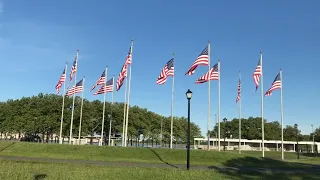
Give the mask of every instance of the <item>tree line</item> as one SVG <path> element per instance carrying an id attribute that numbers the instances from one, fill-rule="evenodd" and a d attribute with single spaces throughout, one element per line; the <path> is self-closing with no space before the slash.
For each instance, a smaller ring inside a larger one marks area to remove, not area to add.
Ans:
<path id="1" fill-rule="evenodd" d="M 25 97 L 15 100 L 10 99 L 5 102 L 0 102 L 0 133 L 9 135 L 13 133 L 21 134 L 40 134 L 43 142 L 45 135 L 48 137 L 54 134 L 59 135 L 60 127 L 60 122 L 62 107 L 62 96 L 51 94 L 43 94 L 41 93 L 36 96 L 29 97 Z M 161 125 L 162 123 L 162 139 L 164 143 L 170 143 L 170 126 L 171 118 L 160 115 L 137 106 L 131 106 L 129 112 L 128 139 L 136 139 L 140 134 L 142 138 L 158 142 L 160 141 Z M 96 134 L 101 135 L 102 114 L 103 102 L 98 100 L 90 101 L 84 98 L 82 126 L 81 136 L 92 136 Z M 112 104 L 106 101 L 105 124 L 105 130 L 104 134 L 108 136 L 110 120 L 107 115 L 111 114 L 112 124 L 112 135 L 122 135 L 124 104 L 119 102 Z M 241 119 L 242 125 L 242 139 L 261 139 L 261 117 L 250 117 L 247 119 Z M 185 143 L 187 134 L 187 119 L 184 117 L 174 117 L 173 129 L 174 142 Z M 220 122 L 221 138 L 238 138 L 238 119 L 235 118 L 230 121 Z M 265 119 L 265 140 L 281 140 L 281 126 L 278 121 L 268 122 Z M 68 139 L 69 136 L 72 103 L 72 98 L 65 97 L 64 117 L 63 126 L 63 136 Z M 77 136 L 79 125 L 81 98 L 76 96 L 75 103 L 73 134 Z M 296 141 L 296 135 L 297 131 L 294 126 L 289 125 L 284 128 L 284 140 L 289 141 Z M 199 126 L 191 122 L 191 138 L 196 137 L 202 137 Z M 312 140 L 312 134 L 303 136 L 298 128 L 298 137 L 299 141 L 308 141 Z M 315 141 L 320 141 L 320 128 L 316 128 L 314 136 Z M 210 137 L 216 137 L 218 130 L 217 124 L 210 133 Z"/>
<path id="2" fill-rule="evenodd" d="M 262 139 L 261 124 L 261 117 L 250 117 L 246 119 L 244 118 L 241 119 L 241 139 Z M 220 138 L 225 138 L 223 137 L 232 138 L 239 138 L 239 119 L 235 118 L 230 121 L 226 120 L 224 123 L 224 121 L 220 122 Z M 281 125 L 278 121 L 268 122 L 264 120 L 265 124 L 264 125 L 264 136 L 265 140 L 281 140 Z M 298 136 L 298 141 L 312 141 L 312 134 L 306 135 L 302 135 L 299 129 L 299 125 L 296 129 L 293 125 L 287 125 L 284 129 L 284 141 L 296 141 Z M 315 129 L 314 137 L 315 141 L 320 141 L 320 127 Z M 215 125 L 214 129 L 210 133 L 210 137 L 215 137 L 218 132 L 218 125 Z"/>
<path id="3" fill-rule="evenodd" d="M 0 102 L 0 131 L 1 135 L 5 133 L 8 134 L 16 133 L 20 135 L 25 134 L 39 134 L 43 141 L 49 141 L 43 137 L 49 137 L 54 134 L 59 135 L 60 129 L 60 123 L 62 107 L 62 96 L 51 94 L 45 94 L 41 93 L 36 96 L 29 97 L 25 97 L 15 100 L 10 99 L 5 102 Z M 135 139 L 139 136 L 154 141 L 159 142 L 161 138 L 160 134 L 162 128 L 162 139 L 164 143 L 170 142 L 170 127 L 171 117 L 166 117 L 152 112 L 145 108 L 141 108 L 137 106 L 132 106 L 129 111 L 128 134 L 128 139 Z M 95 134 L 101 135 L 103 102 L 98 100 L 90 101 L 84 98 L 81 136 L 92 136 Z M 110 102 L 106 102 L 104 133 L 108 137 L 110 119 L 112 119 L 112 125 L 111 129 L 113 135 L 121 135 L 123 126 L 124 104 L 117 102 L 112 105 Z M 173 130 L 174 141 L 181 143 L 186 142 L 187 119 L 184 117 L 174 117 L 173 124 Z M 69 138 L 70 123 L 72 107 L 72 97 L 65 97 L 64 117 L 63 126 L 63 134 L 64 138 Z M 81 97 L 75 97 L 75 104 L 73 130 L 74 137 L 78 135 L 81 101 Z M 191 123 L 191 137 L 201 137 L 201 132 L 199 127 L 195 123 Z M 107 117 L 110 113 L 111 118 Z"/>

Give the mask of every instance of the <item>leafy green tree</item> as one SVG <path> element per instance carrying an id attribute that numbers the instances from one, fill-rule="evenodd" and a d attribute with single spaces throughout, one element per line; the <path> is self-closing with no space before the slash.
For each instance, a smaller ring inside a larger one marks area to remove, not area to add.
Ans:
<path id="1" fill-rule="evenodd" d="M 314 134 L 314 138 L 315 142 L 320 142 L 320 127 L 319 127 L 315 129 Z M 311 138 L 312 138 L 312 137 L 311 136 Z"/>
<path id="2" fill-rule="evenodd" d="M 284 140 L 287 141 L 296 141 L 297 139 L 297 134 L 298 136 L 298 140 L 301 141 L 302 141 L 303 137 L 302 139 L 301 131 L 298 129 L 297 129 L 293 126 L 287 125 L 284 129 Z"/>
<path id="3" fill-rule="evenodd" d="M 247 119 L 241 119 L 241 135 L 242 139 L 262 139 L 261 122 L 261 117 L 250 117 Z M 239 120 L 235 118 L 230 121 L 224 122 L 220 122 L 220 136 L 222 139 L 226 135 L 227 138 L 238 138 L 239 136 Z M 279 122 L 278 121 L 268 122 L 264 119 L 264 130 L 265 140 L 281 140 L 281 126 Z M 289 141 L 296 141 L 296 131 L 294 127 L 292 126 L 288 126 L 284 128 L 284 140 Z M 307 140 L 310 141 L 310 136 L 306 137 L 307 136 L 302 136 L 300 130 L 298 130 L 298 133 L 299 141 L 303 140 Z M 210 132 L 210 137 L 215 137 L 218 132 L 218 125 L 215 125 L 214 129 Z M 318 129 L 319 133 L 319 141 L 320 139 L 320 129 Z"/>
<path id="4" fill-rule="evenodd" d="M 58 96 L 53 94 L 45 94 L 41 93 L 36 96 L 29 97 L 25 97 L 15 100 L 8 100 L 5 102 L 0 102 L 0 132 L 9 134 L 16 133 L 20 135 L 28 133 L 29 134 L 40 135 L 42 142 L 48 142 L 50 137 L 52 138 L 54 134 L 58 136 L 60 131 L 60 127 L 62 96 Z M 159 115 L 146 109 L 136 106 L 132 106 L 129 111 L 128 132 L 128 137 L 134 139 L 140 136 L 143 140 L 147 139 L 156 142 L 160 142 L 160 135 L 161 121 L 163 125 L 162 133 L 164 138 L 163 141 L 167 143 L 170 142 L 170 126 L 171 118 Z M 97 100 L 90 101 L 83 99 L 83 110 L 81 130 L 81 136 L 92 136 L 95 134 L 101 134 L 101 128 L 103 108 L 103 103 Z M 117 103 L 112 104 L 106 101 L 104 132 L 105 138 L 108 134 L 110 121 L 112 118 L 112 134 L 122 134 L 124 109 L 123 103 Z M 65 105 L 64 110 L 62 134 L 64 138 L 68 138 L 70 128 L 73 97 L 65 97 Z M 186 141 L 187 119 L 183 117 L 174 117 L 174 140 Z M 73 136 L 78 136 L 79 130 L 80 120 L 81 98 L 77 96 L 75 102 L 73 124 Z M 195 124 L 191 122 L 191 136 L 201 136 L 200 128 Z M 112 115 L 110 119 L 108 115 Z"/>

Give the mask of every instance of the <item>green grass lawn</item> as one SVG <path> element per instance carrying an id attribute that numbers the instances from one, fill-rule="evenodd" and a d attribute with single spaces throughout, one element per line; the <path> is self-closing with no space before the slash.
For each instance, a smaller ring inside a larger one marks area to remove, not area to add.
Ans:
<path id="1" fill-rule="evenodd" d="M 88 180 L 92 179 L 97 180 L 104 180 L 108 179 L 113 180 L 127 180 L 131 179 L 136 180 L 177 180 L 197 180 L 201 179 L 203 180 L 212 179 L 216 180 L 235 179 L 233 180 L 242 179 L 269 179 L 273 180 L 277 179 L 296 180 L 305 180 L 303 179 L 313 180 L 319 178 L 320 174 L 293 173 L 289 174 L 268 172 L 264 173 L 250 173 L 230 171 L 226 172 L 222 172 L 211 170 L 191 170 L 189 171 L 177 169 L 147 168 L 121 167 L 109 167 L 85 165 L 63 164 L 20 162 L 4 161 L 0 161 L 0 179 L 4 179 L 8 180 L 12 179 L 35 180 L 45 179 L 46 180 L 58 180 L 62 179 L 75 180 Z"/>
<path id="2" fill-rule="evenodd" d="M 111 167 L 90 165 L 32 162 L 24 162 L 0 160 L 0 179 L 61 179 L 75 179 L 79 180 L 84 179 L 108 179 L 117 180 L 128 179 L 151 180 L 164 179 L 168 180 L 179 179 L 198 179 L 212 179 L 216 180 L 225 179 L 270 179 L 303 180 L 305 179 L 312 180 L 320 178 L 320 172 L 306 173 L 297 171 L 314 167 L 312 164 L 320 165 L 320 158 L 303 156 L 297 162 L 295 153 L 285 153 L 286 162 L 280 160 L 281 156 L 281 152 L 266 152 L 266 158 L 260 158 L 262 152 L 252 152 L 246 151 L 241 154 L 232 151 L 224 152 L 197 150 L 191 150 L 191 166 L 199 165 L 208 166 L 212 166 L 210 170 L 192 170 L 188 171 L 180 169 L 170 168 L 153 168 L 131 167 Z M 36 157 L 63 159 L 73 159 L 90 160 L 109 161 L 132 162 L 164 163 L 175 164 L 186 164 L 186 150 L 176 149 L 156 149 L 127 147 L 128 148 L 115 147 L 81 146 L 73 145 L 46 144 L 4 141 L 0 141 L 0 156 L 13 156 Z M 285 168 L 283 167 L 300 168 L 290 173 L 286 173 L 277 171 L 251 172 L 239 170 L 219 170 L 213 166 L 238 167 L 250 167 Z"/>
<path id="3" fill-rule="evenodd" d="M 0 141 L 0 155 L 32 157 L 39 157 L 63 159 L 71 159 L 94 160 L 111 161 L 134 162 L 164 163 L 177 164 L 186 164 L 186 151 L 179 149 L 163 149 L 157 148 L 153 149 L 147 148 L 139 148 L 129 147 L 125 148 L 121 147 L 108 147 L 68 145 L 31 143 L 19 142 L 14 143 L 6 141 Z M 301 156 L 301 159 L 297 162 L 295 153 L 285 153 L 286 162 L 280 160 L 281 152 L 266 152 L 266 158 L 260 158 L 262 152 L 252 152 L 246 151 L 241 154 L 231 151 L 223 152 L 199 150 L 191 150 L 191 165 L 221 166 L 234 167 L 240 166 L 249 167 L 270 167 L 274 168 L 281 167 L 290 167 L 309 168 L 309 164 L 320 164 L 320 158 Z"/>

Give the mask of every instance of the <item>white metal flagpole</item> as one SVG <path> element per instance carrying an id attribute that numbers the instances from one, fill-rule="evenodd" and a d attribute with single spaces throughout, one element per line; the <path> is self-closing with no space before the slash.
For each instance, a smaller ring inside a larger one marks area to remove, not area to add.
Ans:
<path id="1" fill-rule="evenodd" d="M 283 83 L 282 74 L 282 69 L 280 69 L 280 78 L 281 82 L 280 97 L 281 113 L 281 143 L 282 147 L 281 150 L 282 160 L 284 160 L 284 151 L 283 136 L 283 100 L 282 87 L 283 89 L 282 83 L 283 85 L 282 81 Z"/>
<path id="2" fill-rule="evenodd" d="M 170 147 L 172 150 L 173 146 L 172 148 L 173 140 L 173 119 L 174 103 L 174 78 L 175 74 L 173 74 L 172 79 L 172 93 L 171 108 L 171 123 L 170 138 Z M 173 54 L 173 66 L 175 69 L 175 60 L 174 58 L 175 54 Z"/>
<path id="3" fill-rule="evenodd" d="M 218 59 L 218 151 L 220 151 L 220 81 L 221 77 L 220 72 L 220 59 Z"/>
<path id="4" fill-rule="evenodd" d="M 111 143 L 111 134 L 112 120 L 113 107 L 114 101 L 114 75 L 113 78 L 113 83 L 112 96 L 111 107 L 111 111 L 110 116 L 111 114 L 109 121 L 110 121 L 109 128 L 109 139 L 108 137 L 109 141 L 108 139 L 108 145 L 111 146 L 110 141 Z"/>
<path id="5" fill-rule="evenodd" d="M 161 118 L 160 127 L 160 149 L 162 146 L 162 120 Z"/>
<path id="6" fill-rule="evenodd" d="M 241 154 L 241 103 L 242 99 L 241 94 L 241 88 L 242 84 L 241 79 L 241 74 L 239 70 L 239 87 L 240 85 L 239 89 L 240 88 L 239 92 L 240 96 L 239 103 L 239 154 Z"/>
<path id="7" fill-rule="evenodd" d="M 125 82 L 126 82 L 125 87 L 125 92 L 124 97 L 125 95 L 124 100 L 124 110 L 123 121 L 123 125 L 122 140 L 122 145 L 124 148 L 125 144 L 125 140 L 124 142 L 125 136 L 125 129 L 126 115 L 126 111 L 127 95 L 127 90 L 128 84 L 127 77 L 126 75 Z"/>
<path id="8" fill-rule="evenodd" d="M 217 146 L 218 146 L 217 143 L 218 143 L 217 138 L 217 132 L 215 131 L 215 137 L 216 141 L 215 139 L 216 143 L 215 141 L 216 145 Z M 215 113 L 215 126 L 213 128 L 215 129 L 215 127 L 217 124 L 217 115 Z"/>
<path id="9" fill-rule="evenodd" d="M 80 117 L 79 128 L 78 143 L 80 146 L 81 134 L 81 124 L 82 126 L 81 122 L 82 124 L 82 119 L 83 105 L 84 95 L 84 91 L 85 77 L 83 78 L 83 82 L 82 86 L 83 84 L 82 97 L 81 104 Z"/>
<path id="10" fill-rule="evenodd" d="M 101 135 L 100 142 L 101 147 L 103 143 L 104 128 L 105 112 L 106 95 L 105 88 L 106 87 L 107 73 L 108 67 L 106 67 L 105 72 L 105 81 L 103 87 L 104 85 L 104 96 L 103 109 L 102 124 Z"/>
<path id="11" fill-rule="evenodd" d="M 210 63 L 210 40 L 208 43 L 208 70 L 209 74 L 208 87 L 208 110 L 207 125 L 207 133 L 208 143 L 207 147 L 209 151 L 210 149 L 210 83 L 211 79 L 210 68 L 211 70 Z"/>
<path id="12" fill-rule="evenodd" d="M 312 142 L 313 140 L 312 147 L 311 151 L 312 150 L 311 152 L 314 153 L 314 145 L 315 147 L 314 142 L 314 134 L 313 125 L 311 125 L 312 129 Z"/>
<path id="13" fill-rule="evenodd" d="M 131 40 L 131 61 L 129 75 L 128 90 L 127 105 L 126 120 L 125 135 L 125 146 L 127 146 L 127 141 L 128 125 L 128 120 L 129 112 L 130 100 L 130 96 L 131 82 L 131 78 L 132 64 L 132 60 L 133 44 L 133 40 Z"/>
<path id="14" fill-rule="evenodd" d="M 75 96 L 75 92 L 73 95 L 73 99 L 72 112 L 71 117 L 70 128 L 69 143 L 70 144 L 72 144 L 72 136 L 73 122 L 74 110 Z M 76 71 L 74 75 L 74 86 L 76 86 L 76 82 L 77 84 L 76 80 L 78 69 L 78 58 L 79 50 L 77 50 L 76 57 Z"/>
<path id="15" fill-rule="evenodd" d="M 66 80 L 64 83 L 64 88 L 62 98 L 63 96 L 62 107 L 62 111 L 61 116 L 60 127 L 59 140 L 59 144 L 62 144 L 63 143 L 62 132 L 63 123 L 64 113 L 65 96 L 66 86 Z M 65 69 L 65 77 L 67 74 L 67 64 L 66 62 Z"/>
<path id="16" fill-rule="evenodd" d="M 261 127 L 262 133 L 262 157 L 265 157 L 264 146 L 264 92 L 263 83 L 264 85 L 263 80 L 263 70 L 262 55 L 262 50 L 260 53 L 261 72 L 261 117 L 262 121 L 261 123 L 262 123 Z"/>

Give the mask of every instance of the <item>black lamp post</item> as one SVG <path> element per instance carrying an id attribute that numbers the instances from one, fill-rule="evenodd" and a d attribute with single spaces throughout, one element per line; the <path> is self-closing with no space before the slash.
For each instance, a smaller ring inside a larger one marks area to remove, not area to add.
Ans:
<path id="1" fill-rule="evenodd" d="M 223 119 L 224 125 L 224 152 L 226 149 L 226 140 L 225 142 L 226 138 L 226 132 L 227 134 L 226 125 L 227 119 L 225 118 Z"/>
<path id="2" fill-rule="evenodd" d="M 189 88 L 188 91 L 186 93 L 186 97 L 188 101 L 188 123 L 187 138 L 187 170 L 189 170 L 190 164 L 190 101 L 192 97 L 192 93 Z"/>
<path id="3" fill-rule="evenodd" d="M 297 147 L 297 157 L 299 160 L 299 150 L 298 137 L 298 125 L 296 124 L 295 123 L 294 127 L 296 131 L 296 135 Z"/>

